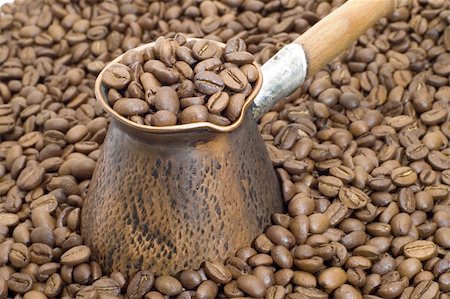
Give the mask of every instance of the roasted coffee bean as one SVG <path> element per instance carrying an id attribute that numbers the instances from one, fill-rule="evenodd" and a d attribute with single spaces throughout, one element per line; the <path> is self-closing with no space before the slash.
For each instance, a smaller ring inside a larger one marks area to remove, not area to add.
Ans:
<path id="1" fill-rule="evenodd" d="M 246 51 L 247 49 L 247 47 L 245 41 L 239 38 L 235 38 L 237 39 L 232 39 L 228 40 L 226 44 L 224 49 L 224 53 L 227 54 L 234 52 Z"/>
<path id="2" fill-rule="evenodd" d="M 160 110 L 164 110 L 169 111 L 175 114 L 177 114 L 180 108 L 179 100 L 176 91 L 169 87 L 164 86 L 157 89 L 155 96 L 155 107 L 158 111 Z"/>
<path id="3" fill-rule="evenodd" d="M 227 93 L 223 92 L 219 92 L 212 95 L 211 96 L 208 100 L 206 107 L 207 107 L 209 112 L 211 113 L 218 114 L 222 112 L 227 106 L 229 101 L 229 96 Z"/>
<path id="4" fill-rule="evenodd" d="M 117 296 L 120 292 L 120 288 L 118 284 L 115 280 L 108 278 L 101 278 L 92 284 L 98 294 L 112 295 Z"/>
<path id="5" fill-rule="evenodd" d="M 202 281 L 202 278 L 200 274 L 196 271 L 190 270 L 184 270 L 186 271 L 182 271 L 179 277 L 179 280 L 184 288 L 188 289 L 192 289 L 196 288 Z"/>
<path id="6" fill-rule="evenodd" d="M 149 108 L 148 104 L 144 101 L 136 98 L 124 98 L 117 101 L 116 101 L 113 107 L 114 110 L 118 113 L 123 116 L 129 116 L 140 115 L 144 114 L 148 112 Z"/>
<path id="7" fill-rule="evenodd" d="M 335 290 L 334 294 L 334 298 L 338 299 L 351 298 L 361 298 L 361 295 L 359 291 L 354 287 L 348 284 L 344 284 Z"/>
<path id="8" fill-rule="evenodd" d="M 159 49 L 159 57 L 162 62 L 166 64 L 166 66 L 171 66 L 176 63 L 176 50 L 179 45 L 176 41 L 168 40 L 164 40 L 161 45 Z"/>
<path id="9" fill-rule="evenodd" d="M 263 297 L 266 289 L 264 285 L 263 281 L 256 276 L 252 275 L 242 275 L 244 276 L 240 276 L 237 280 L 237 284 L 239 288 L 240 289 L 247 294 L 253 297 Z"/>
<path id="10" fill-rule="evenodd" d="M 434 298 L 439 292 L 439 284 L 433 281 L 423 281 L 416 286 L 411 294 L 410 298 Z"/>
<path id="11" fill-rule="evenodd" d="M 91 252 L 90 248 L 84 245 L 80 245 L 72 248 L 65 252 L 61 257 L 61 263 L 64 265 L 72 266 L 80 264 L 89 260 L 91 253 Z"/>
<path id="12" fill-rule="evenodd" d="M 200 41 L 196 41 L 192 47 L 193 55 L 196 59 L 201 60 L 203 60 L 214 57 L 218 53 L 216 52 L 220 51 L 218 46 L 214 42 L 205 40 L 198 40 Z"/>
<path id="13" fill-rule="evenodd" d="M 8 289 L 18 293 L 23 294 L 31 290 L 33 284 L 33 280 L 30 274 L 24 273 L 14 273 L 8 278 L 7 283 Z"/>
<path id="14" fill-rule="evenodd" d="M 139 271 L 139 272 L 135 274 L 133 278 L 128 285 L 126 294 L 128 298 L 142 298 L 146 293 L 150 291 L 153 285 L 154 280 L 154 276 L 152 272 L 146 271 Z"/>
<path id="15" fill-rule="evenodd" d="M 433 109 L 428 111 L 421 114 L 420 118 L 424 124 L 429 125 L 434 125 L 439 124 L 446 120 L 447 119 L 448 111 L 444 109 Z"/>
<path id="16" fill-rule="evenodd" d="M 437 170 L 445 170 L 450 169 L 450 157 L 446 155 L 439 151 L 432 151 L 428 154 L 427 158 L 433 168 Z"/>
<path id="17" fill-rule="evenodd" d="M 37 166 L 35 167 L 27 167 L 23 169 L 20 173 L 19 177 L 17 179 L 17 184 L 18 188 L 25 191 L 29 191 L 37 187 L 42 182 L 44 178 L 45 170 L 43 167 Z"/>
<path id="18" fill-rule="evenodd" d="M 400 167 L 395 169 L 394 169 L 391 174 L 391 178 L 394 184 L 401 187 L 406 187 L 411 185 L 415 183 L 417 179 L 417 175 L 411 168 L 407 167 Z"/>
<path id="19" fill-rule="evenodd" d="M 419 259 L 420 261 L 424 261 L 429 259 L 433 257 L 437 254 L 437 248 L 435 244 L 433 242 L 429 241 L 418 240 L 408 244 L 403 249 L 406 257 Z"/>
<path id="20" fill-rule="evenodd" d="M 209 58 L 198 63 L 194 68 L 194 72 L 197 73 L 204 71 L 211 71 L 217 73 L 220 71 L 223 65 L 223 63 L 220 59 L 216 58 Z"/>
<path id="21" fill-rule="evenodd" d="M 218 92 L 222 91 L 225 85 L 223 79 L 218 75 L 217 74 L 210 71 L 204 71 L 196 74 L 194 78 L 194 83 L 197 90 L 207 95 L 211 95 Z"/>
<path id="22" fill-rule="evenodd" d="M 244 105 L 245 101 L 245 96 L 241 93 L 237 93 L 231 96 L 226 109 L 225 111 L 225 115 L 232 121 L 236 120 L 240 115 Z"/>
<path id="23" fill-rule="evenodd" d="M 329 170 L 330 174 L 336 177 L 345 183 L 349 183 L 353 181 L 355 175 L 354 174 L 353 170 L 343 165 L 338 165 L 340 166 L 332 167 Z"/>
<path id="24" fill-rule="evenodd" d="M 202 105 L 193 105 L 186 108 L 182 111 L 180 116 L 180 120 L 182 124 L 192 123 L 199 122 L 206 122 L 208 119 L 208 111 L 206 107 Z"/>
<path id="25" fill-rule="evenodd" d="M 125 65 L 119 64 L 115 64 L 105 70 L 103 78 L 103 83 L 109 87 L 112 88 L 117 89 L 121 89 L 125 87 L 129 84 L 131 80 L 131 76 L 130 71 Z"/>
<path id="26" fill-rule="evenodd" d="M 230 62 L 240 66 L 243 65 L 252 63 L 254 61 L 254 57 L 251 53 L 244 51 L 239 51 L 237 52 L 231 52 L 224 55 L 225 60 L 228 62 Z"/>
<path id="27" fill-rule="evenodd" d="M 176 116 L 173 112 L 165 110 L 160 110 L 155 113 L 155 114 L 151 116 L 151 125 L 154 126 L 165 126 L 176 125 L 177 120 Z"/>
<path id="28" fill-rule="evenodd" d="M 246 76 L 250 84 L 256 82 L 259 77 L 258 69 L 252 64 L 246 64 L 242 66 L 241 65 L 240 69 Z"/>
<path id="29" fill-rule="evenodd" d="M 176 279 L 170 276 L 166 276 L 162 275 L 164 276 L 160 276 L 155 279 L 154 285 L 156 289 L 157 290 L 163 294 L 170 296 L 175 296 L 181 293 L 182 291 L 182 286 L 180 282 Z"/>
<path id="30" fill-rule="evenodd" d="M 245 87 L 249 84 L 247 78 L 243 72 L 238 68 L 234 67 L 231 67 L 224 70 L 220 73 L 220 76 L 223 81 L 224 85 L 231 90 L 236 92 L 243 91 Z"/>
<path id="31" fill-rule="evenodd" d="M 450 248 L 450 241 L 449 239 L 450 227 L 442 227 L 438 229 L 437 229 L 435 233 L 435 242 L 439 245 L 447 249 Z"/>
<path id="32" fill-rule="evenodd" d="M 422 159 L 423 159 L 428 155 L 429 151 L 429 150 L 424 144 L 420 143 L 413 143 L 407 147 L 405 153 L 408 159 L 410 159 L 412 161 L 416 161 Z"/>
<path id="33" fill-rule="evenodd" d="M 369 198 L 365 193 L 360 190 L 353 187 L 347 188 L 345 187 L 340 189 L 339 194 L 339 198 L 343 204 L 349 208 L 354 209 L 358 209 L 363 207 L 368 203 L 370 199 Z"/>
<path id="34" fill-rule="evenodd" d="M 318 281 L 320 285 L 324 288 L 326 292 L 330 292 L 334 290 L 344 284 L 347 279 L 347 275 L 345 271 L 340 268 L 336 267 L 330 267 L 322 272 L 319 276 Z"/>
<path id="35" fill-rule="evenodd" d="M 343 187 L 343 183 L 340 179 L 333 176 L 323 176 L 319 178 L 319 183 L 318 188 L 321 193 L 329 197 L 333 197 L 337 196 L 341 187 Z"/>
<path id="36" fill-rule="evenodd" d="M 206 262 L 203 266 L 207 277 L 214 281 L 214 282 L 222 284 L 226 284 L 230 282 L 232 278 L 232 274 L 224 265 L 217 261 L 213 261 L 211 262 Z"/>
<path id="37" fill-rule="evenodd" d="M 276 285 L 278 286 L 272 286 L 268 288 L 265 294 L 265 298 L 272 299 L 279 299 L 284 298 L 286 291 L 284 287 L 280 285 Z"/>
<path id="38" fill-rule="evenodd" d="M 219 290 L 218 286 L 215 282 L 210 280 L 205 280 L 207 281 L 202 282 L 195 292 L 196 297 L 200 299 L 201 298 L 203 299 L 216 298 L 217 295 Z"/>
<path id="39" fill-rule="evenodd" d="M 289 249 L 295 244 L 295 238 L 293 234 L 290 231 L 283 227 L 278 225 L 274 225 L 267 228 L 266 232 L 265 232 L 267 236 L 273 243 L 278 245 L 282 245 Z"/>

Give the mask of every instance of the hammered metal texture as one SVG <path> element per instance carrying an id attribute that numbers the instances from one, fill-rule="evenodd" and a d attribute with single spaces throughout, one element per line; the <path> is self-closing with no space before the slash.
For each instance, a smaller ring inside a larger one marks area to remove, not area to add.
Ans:
<path id="1" fill-rule="evenodd" d="M 187 268 L 199 268 L 202 262 L 209 259 L 224 259 L 240 248 L 246 246 L 270 224 L 271 213 L 282 212 L 282 201 L 277 178 L 256 125 L 249 110 L 240 128 L 228 133 L 195 132 L 180 134 L 159 134 L 137 131 L 112 120 L 102 153 L 96 168 L 82 212 L 82 234 L 86 244 L 92 248 L 95 257 L 106 273 L 121 271 L 129 275 L 141 269 L 151 270 L 157 274 L 173 274 Z"/>

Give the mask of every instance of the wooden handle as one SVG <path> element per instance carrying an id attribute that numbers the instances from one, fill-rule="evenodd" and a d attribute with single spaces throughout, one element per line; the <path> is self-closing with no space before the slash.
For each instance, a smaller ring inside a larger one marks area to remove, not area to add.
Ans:
<path id="1" fill-rule="evenodd" d="M 308 77 L 312 76 L 325 65 L 336 57 L 351 45 L 360 36 L 376 23 L 379 19 L 388 15 L 396 8 L 398 0 L 348 0 L 347 2 L 317 23 L 293 42 L 302 45 L 305 51 L 308 62 Z"/>

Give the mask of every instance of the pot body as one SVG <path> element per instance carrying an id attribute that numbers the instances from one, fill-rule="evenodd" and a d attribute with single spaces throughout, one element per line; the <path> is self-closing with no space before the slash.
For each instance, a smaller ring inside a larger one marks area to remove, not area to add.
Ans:
<path id="1" fill-rule="evenodd" d="M 83 208 L 81 227 L 83 238 L 106 273 L 120 271 L 128 275 L 142 269 L 150 270 L 157 274 L 173 274 L 187 268 L 198 269 L 203 261 L 213 259 L 223 260 L 240 248 L 246 246 L 271 223 L 271 214 L 283 211 L 279 185 L 265 146 L 250 112 L 246 111 L 244 122 L 236 129 L 228 133 L 215 133 L 204 130 L 183 133 L 161 134 L 140 131 L 112 119 L 100 158 L 97 164 Z"/>

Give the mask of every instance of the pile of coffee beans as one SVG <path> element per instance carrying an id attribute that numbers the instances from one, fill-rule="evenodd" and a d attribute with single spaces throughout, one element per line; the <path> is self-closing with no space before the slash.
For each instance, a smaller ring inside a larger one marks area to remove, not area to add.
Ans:
<path id="1" fill-rule="evenodd" d="M 450 2 L 445 0 L 400 0 L 398 9 L 363 35 L 343 54 L 306 82 L 304 86 L 262 118 L 259 128 L 280 181 L 287 214 L 273 214 L 273 223 L 250 244 L 222 262 L 206 260 L 201 269 L 188 269 L 173 276 L 154 276 L 150 269 L 143 269 L 130 278 L 120 273 L 103 273 L 84 244 L 79 230 L 81 209 L 108 125 L 108 118 L 96 103 L 93 88 L 96 77 L 109 61 L 141 44 L 154 41 L 161 36 L 175 41 L 175 32 L 221 42 L 242 39 L 258 62 L 263 63 L 282 47 L 341 4 L 345 0 L 269 0 L 177 1 L 18 0 L 1 8 L 0 33 L 0 298 L 237 298 L 401 298 L 450 298 L 450 151 L 448 146 L 450 137 L 449 105 L 450 101 Z"/>
<path id="2" fill-rule="evenodd" d="M 156 41 L 154 47 L 149 47 L 141 52 L 137 50 L 129 50 L 125 53 L 120 62 L 107 67 L 102 78 L 102 83 L 108 87 L 108 102 L 117 113 L 139 124 L 155 126 L 167 126 L 200 122 L 210 122 L 217 125 L 225 126 L 236 120 L 241 114 L 246 97 L 251 93 L 254 84 L 258 78 L 258 70 L 253 64 L 254 56 L 246 51 L 247 47 L 245 41 L 239 38 L 229 40 L 223 49 L 217 42 L 204 39 L 187 41 L 185 34 L 177 34 L 172 38 L 159 37 Z"/>

